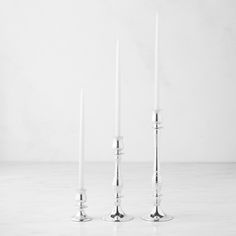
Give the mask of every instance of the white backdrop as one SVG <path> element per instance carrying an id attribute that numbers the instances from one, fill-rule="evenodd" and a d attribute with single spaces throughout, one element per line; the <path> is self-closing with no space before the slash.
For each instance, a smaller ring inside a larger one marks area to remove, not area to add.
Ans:
<path id="1" fill-rule="evenodd" d="M 236 104 L 235 81 L 236 71 L 236 0 L 168 0 L 157 2 L 149 0 L 85 0 L 43 0 L 39 1 L 21 0 L 0 0 L 0 159 L 6 161 L 73 161 L 78 159 L 78 144 L 79 91 L 82 86 L 85 90 L 86 122 L 86 158 L 90 161 L 113 161 L 111 145 L 114 129 L 114 63 L 115 41 L 118 37 L 121 42 L 122 96 L 122 131 L 125 142 L 125 152 L 124 161 L 151 161 L 153 157 L 152 125 L 151 120 L 153 101 L 153 76 L 154 14 L 158 7 L 160 15 L 160 55 L 161 103 L 164 128 L 161 135 L 161 161 L 205 161 L 236 161 Z"/>

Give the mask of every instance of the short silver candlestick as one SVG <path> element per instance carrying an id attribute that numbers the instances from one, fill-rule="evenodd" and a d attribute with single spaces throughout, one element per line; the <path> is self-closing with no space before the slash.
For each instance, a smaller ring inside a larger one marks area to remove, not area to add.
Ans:
<path id="1" fill-rule="evenodd" d="M 113 185 L 115 196 L 115 200 L 114 207 L 110 214 L 102 218 L 104 219 L 104 220 L 112 222 L 122 222 L 129 221 L 133 219 L 133 217 L 124 213 L 121 207 L 121 196 L 122 198 L 121 192 L 123 187 L 123 183 L 122 183 L 120 166 L 121 158 L 123 147 L 123 137 L 119 136 L 114 138 L 113 147 L 115 151 L 115 173 L 112 186 Z"/>
<path id="2" fill-rule="evenodd" d="M 87 208 L 87 206 L 85 204 L 86 200 L 87 202 L 86 190 L 84 189 L 80 189 L 76 195 L 76 199 L 75 197 L 76 202 L 76 206 L 78 209 L 77 213 L 76 214 L 72 219 L 73 221 L 78 222 L 84 222 L 92 220 L 92 218 L 88 216 L 87 215 L 85 212 L 85 208 Z"/>
<path id="3" fill-rule="evenodd" d="M 160 206 L 161 198 L 161 193 L 160 195 L 161 187 L 160 171 L 159 154 L 159 145 L 158 141 L 159 131 L 161 127 L 160 124 L 161 124 L 160 119 L 160 111 L 156 109 L 153 113 L 154 134 L 154 144 L 155 150 L 154 148 L 155 153 L 154 158 L 154 166 L 152 183 L 153 185 L 154 205 L 153 209 L 150 214 L 147 215 L 143 217 L 143 219 L 148 221 L 155 222 L 164 222 L 173 219 L 173 217 L 165 214 L 162 210 Z"/>

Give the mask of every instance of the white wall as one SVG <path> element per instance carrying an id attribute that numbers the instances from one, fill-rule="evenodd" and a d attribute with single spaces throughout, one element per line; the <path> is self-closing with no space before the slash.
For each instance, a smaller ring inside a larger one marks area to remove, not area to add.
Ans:
<path id="1" fill-rule="evenodd" d="M 160 13 L 160 49 L 161 105 L 163 109 L 163 129 L 161 137 L 161 157 L 163 161 L 236 161 L 236 107 L 235 103 L 236 73 L 236 0 L 161 0 L 159 6 L 151 0 L 90 0 L 86 1 L 78 0 L 43 0 L 39 1 L 21 0 L 1 0 L 0 5 L 0 160 L 29 161 L 68 161 L 77 160 L 78 144 L 79 91 L 81 87 L 85 87 L 86 99 L 86 159 L 96 161 L 113 160 L 111 145 L 114 128 L 114 56 L 116 35 L 121 40 L 122 70 L 122 130 L 125 140 L 125 152 L 124 161 L 151 161 L 153 157 L 151 112 L 153 103 L 153 73 L 154 15 L 158 6 Z"/>

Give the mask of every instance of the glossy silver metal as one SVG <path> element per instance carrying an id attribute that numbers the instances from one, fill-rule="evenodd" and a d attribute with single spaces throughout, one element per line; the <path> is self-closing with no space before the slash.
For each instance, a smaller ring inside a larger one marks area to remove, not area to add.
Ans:
<path id="1" fill-rule="evenodd" d="M 92 220 L 92 218 L 86 215 L 88 214 L 85 213 L 85 209 L 88 206 L 84 205 L 87 200 L 86 191 L 85 189 L 80 189 L 76 195 L 76 199 L 75 197 L 76 202 L 76 206 L 78 209 L 78 210 L 74 217 L 72 217 L 72 220 L 76 222 L 86 222 Z"/>
<path id="2" fill-rule="evenodd" d="M 153 209 L 150 214 L 147 215 L 141 218 L 147 221 L 156 222 L 164 222 L 173 219 L 173 217 L 171 216 L 166 215 L 162 210 L 160 205 L 161 199 L 161 185 L 160 172 L 159 151 L 159 143 L 158 141 L 159 131 L 161 127 L 160 124 L 161 124 L 160 119 L 160 110 L 155 110 L 153 113 L 154 134 L 154 153 L 155 151 L 154 158 L 154 166 L 152 182 L 153 187 L 154 205 Z"/>
<path id="3" fill-rule="evenodd" d="M 114 207 L 109 215 L 103 217 L 103 220 L 113 222 L 124 222 L 129 221 L 133 219 L 133 217 L 125 214 L 121 207 L 121 197 L 122 197 L 121 193 L 123 186 L 123 184 L 121 176 L 121 170 L 120 166 L 121 158 L 123 147 L 123 137 L 119 136 L 120 137 L 115 137 L 113 143 L 113 148 L 115 151 L 115 173 L 112 185 L 114 190 L 115 196 L 115 200 Z"/>

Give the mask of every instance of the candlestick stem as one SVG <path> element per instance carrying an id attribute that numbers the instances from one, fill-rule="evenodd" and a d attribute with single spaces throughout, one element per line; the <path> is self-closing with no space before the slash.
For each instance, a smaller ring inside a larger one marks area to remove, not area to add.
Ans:
<path id="1" fill-rule="evenodd" d="M 115 137 L 113 144 L 113 147 L 115 151 L 115 172 L 112 186 L 113 184 L 115 198 L 114 207 L 109 215 L 103 217 L 104 220 L 112 222 L 122 222 L 129 221 L 133 219 L 133 217 L 125 214 L 121 207 L 121 197 L 122 197 L 121 193 L 123 186 L 121 175 L 121 170 L 120 166 L 121 158 L 123 147 L 123 143 L 122 141 L 123 139 L 120 135 L 119 137 Z"/>
<path id="2" fill-rule="evenodd" d="M 162 210 L 160 206 L 161 198 L 161 192 L 160 194 L 161 188 L 160 170 L 159 155 L 159 144 L 158 139 L 159 135 L 159 131 L 161 127 L 160 125 L 160 121 L 159 110 L 155 110 L 153 114 L 154 134 L 154 164 L 153 177 L 152 181 L 153 187 L 154 205 L 153 209 L 149 215 L 143 217 L 143 219 L 148 221 L 155 222 L 164 222 L 173 219 L 173 217 L 165 214 Z"/>

